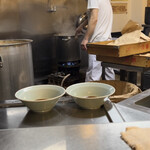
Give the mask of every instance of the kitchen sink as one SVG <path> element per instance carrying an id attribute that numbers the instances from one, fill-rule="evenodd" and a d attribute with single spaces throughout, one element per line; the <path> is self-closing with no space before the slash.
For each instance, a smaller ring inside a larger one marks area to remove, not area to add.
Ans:
<path id="1" fill-rule="evenodd" d="M 145 112 L 150 114 L 150 89 L 146 90 L 136 95 L 122 101 L 117 104 L 121 105 L 135 109 L 140 111 Z"/>
<path id="2" fill-rule="evenodd" d="M 149 96 L 147 97 L 146 97 L 134 103 L 137 105 L 140 105 L 141 106 L 150 108 L 150 96 Z"/>

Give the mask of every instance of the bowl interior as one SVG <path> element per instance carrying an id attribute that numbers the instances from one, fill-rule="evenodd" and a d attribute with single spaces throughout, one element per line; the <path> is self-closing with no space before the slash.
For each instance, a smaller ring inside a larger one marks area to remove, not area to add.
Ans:
<path id="1" fill-rule="evenodd" d="M 59 86 L 53 85 L 35 85 L 37 86 L 32 86 L 25 88 L 22 89 L 15 93 L 17 94 L 15 94 L 16 98 L 17 98 L 21 100 L 28 101 L 42 100 L 43 101 L 49 99 L 56 99 L 56 98 L 64 95 L 65 93 L 65 89 Z"/>
<path id="2" fill-rule="evenodd" d="M 115 88 L 114 87 L 107 84 L 100 83 L 84 82 L 86 83 L 81 83 L 72 85 L 67 88 L 66 91 L 68 94 L 74 97 L 83 98 L 95 98 L 106 97 L 111 95 L 115 92 Z"/>

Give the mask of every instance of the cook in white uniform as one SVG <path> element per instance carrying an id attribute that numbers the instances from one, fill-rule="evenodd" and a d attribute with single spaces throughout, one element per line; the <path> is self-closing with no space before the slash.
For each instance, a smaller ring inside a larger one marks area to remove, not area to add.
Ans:
<path id="1" fill-rule="evenodd" d="M 110 2 L 110 0 L 88 0 L 88 4 L 87 9 L 89 10 L 89 14 L 88 27 L 87 32 L 86 32 L 83 40 L 81 43 L 81 47 L 83 50 L 87 50 L 86 44 L 89 42 L 106 41 L 111 39 L 112 24 L 113 18 L 112 8 Z M 99 80 L 101 79 L 102 71 L 101 61 L 96 61 L 96 55 L 93 55 L 89 54 L 89 64 L 88 69 L 86 73 L 86 77 L 85 81 L 94 81 Z M 109 68 L 105 68 L 105 79 L 108 80 L 114 80 L 115 78 L 114 70 L 113 69 L 108 67 Z M 80 31 L 76 31 L 76 33 L 78 32 Z"/>

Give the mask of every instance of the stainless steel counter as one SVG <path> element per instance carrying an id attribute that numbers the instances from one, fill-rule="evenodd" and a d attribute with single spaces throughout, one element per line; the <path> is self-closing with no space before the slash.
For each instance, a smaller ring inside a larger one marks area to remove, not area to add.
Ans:
<path id="1" fill-rule="evenodd" d="M 99 124 L 91 125 L 93 124 L 85 125 L 77 125 L 61 126 L 53 127 L 33 128 L 29 128 L 0 130 L 0 149 L 3 150 L 131 150 L 131 148 L 121 139 L 120 134 L 122 132 L 126 130 L 124 129 L 128 126 L 146 127 L 150 127 L 150 122 L 133 122 L 131 123 L 121 123 Z"/>
<path id="2" fill-rule="evenodd" d="M 106 101 L 104 105 L 100 109 L 94 110 L 86 110 L 81 108 L 75 103 L 74 102 L 71 97 L 62 97 L 58 103 L 56 105 L 50 112 L 46 113 L 35 113 L 31 111 L 26 107 L 25 106 L 17 105 L 18 107 L 13 106 L 13 107 L 4 108 L 0 108 L 0 129 L 22 128 L 38 127 L 55 126 L 76 125 L 98 124 L 106 124 L 111 122 L 116 123 L 124 122 L 139 121 L 145 121 L 150 120 L 149 114 L 131 108 L 125 107 L 122 105 L 109 103 L 109 101 Z"/>
<path id="3" fill-rule="evenodd" d="M 76 104 L 74 102 L 71 97 L 63 97 L 50 112 L 46 113 L 35 113 L 31 111 L 20 103 L 16 105 L 15 103 L 11 105 L 12 107 L 8 105 L 6 100 L 4 104 L 1 101 L 0 108 L 0 150 L 71 150 L 92 150 L 90 149 L 99 150 L 99 149 L 106 150 L 127 150 L 131 148 L 120 138 L 120 132 L 124 131 L 127 126 L 150 127 L 150 120 L 149 113 L 143 112 L 139 110 L 134 109 L 130 107 L 123 106 L 122 104 L 113 104 L 108 100 L 106 100 L 104 106 L 99 109 L 95 110 L 86 110 L 81 108 Z M 2 106 L 9 107 L 7 108 L 2 108 Z M 136 122 L 138 121 L 144 121 L 142 122 Z M 150 92 L 148 90 L 147 94 Z"/>
<path id="4" fill-rule="evenodd" d="M 46 113 L 35 113 L 29 110 L 28 108 L 24 106 L 16 107 L 0 108 L 0 129 L 17 128 L 37 127 L 52 126 L 72 125 L 89 124 L 109 123 L 109 119 L 106 115 L 106 113 L 104 107 L 100 109 L 96 110 L 86 110 L 81 108 L 77 105 L 74 102 L 70 97 L 63 97 L 50 112 Z"/>

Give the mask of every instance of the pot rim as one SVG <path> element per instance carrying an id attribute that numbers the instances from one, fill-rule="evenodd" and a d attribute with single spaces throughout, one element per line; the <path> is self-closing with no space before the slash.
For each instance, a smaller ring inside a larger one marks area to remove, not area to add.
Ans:
<path id="1" fill-rule="evenodd" d="M 20 45 L 27 44 L 33 42 L 33 40 L 29 39 L 6 39 L 4 40 L 0 40 L 0 47 L 9 46 Z"/>

